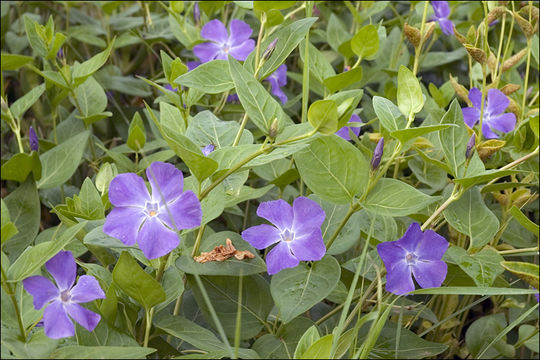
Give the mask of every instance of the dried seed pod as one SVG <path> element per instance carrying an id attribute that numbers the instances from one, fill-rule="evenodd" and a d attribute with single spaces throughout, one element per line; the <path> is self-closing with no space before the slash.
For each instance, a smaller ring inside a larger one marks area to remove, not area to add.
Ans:
<path id="1" fill-rule="evenodd" d="M 505 95 L 509 95 L 513 93 L 518 90 L 522 86 L 518 84 L 506 84 L 500 89 Z"/>
<path id="2" fill-rule="evenodd" d="M 515 114 L 517 119 L 521 118 L 521 108 L 513 99 L 509 97 L 510 102 L 508 108 L 509 111 Z"/>
<path id="3" fill-rule="evenodd" d="M 490 156 L 501 149 L 506 143 L 505 141 L 496 139 L 490 139 L 479 144 L 477 148 L 478 154 L 482 161 L 486 161 Z"/>
<path id="4" fill-rule="evenodd" d="M 524 18 L 516 12 L 513 12 L 516 21 L 520 27 L 527 38 L 529 38 L 533 36 L 535 32 L 534 28 L 529 21 Z"/>
<path id="5" fill-rule="evenodd" d="M 484 64 L 486 63 L 487 57 L 486 53 L 481 49 L 475 47 L 471 45 L 465 44 L 465 48 L 474 60 L 483 65 Z"/>
<path id="6" fill-rule="evenodd" d="M 468 98 L 468 91 L 465 87 L 458 83 L 456 79 L 450 74 L 449 76 L 451 85 L 456 93 L 460 98 L 461 99 L 467 103 L 470 108 L 472 105 L 471 101 Z"/>
<path id="7" fill-rule="evenodd" d="M 493 9 L 488 13 L 487 18 L 487 23 L 490 24 L 501 16 L 506 12 L 506 7 L 502 6 L 500 6 Z"/>
<path id="8" fill-rule="evenodd" d="M 454 33 L 459 42 L 464 45 L 468 43 L 468 42 L 467 38 L 459 33 L 455 27 L 454 28 Z"/>
<path id="9" fill-rule="evenodd" d="M 508 70 L 518 63 L 526 54 L 527 53 L 527 49 L 525 48 L 520 51 L 511 57 L 506 60 L 502 65 L 501 71 L 504 72 Z"/>
<path id="10" fill-rule="evenodd" d="M 426 22 L 426 27 L 425 31 L 424 42 L 426 42 L 431 36 L 436 26 L 436 21 Z"/>
<path id="11" fill-rule="evenodd" d="M 421 39 L 421 35 L 420 30 L 415 27 L 411 26 L 406 23 L 405 23 L 403 29 L 404 33 L 407 38 L 416 49 L 420 45 Z"/>

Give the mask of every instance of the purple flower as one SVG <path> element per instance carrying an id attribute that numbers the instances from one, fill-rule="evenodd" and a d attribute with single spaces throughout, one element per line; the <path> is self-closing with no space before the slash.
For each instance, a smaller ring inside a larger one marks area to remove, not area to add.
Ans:
<path id="1" fill-rule="evenodd" d="M 401 295 L 409 292 L 415 289 L 411 274 L 413 274 L 417 282 L 422 288 L 439 287 L 445 279 L 447 272 L 447 264 L 441 260 L 449 244 L 447 240 L 432 230 L 422 231 L 418 223 L 412 223 L 407 230 L 403 237 L 397 241 L 381 243 L 377 245 L 377 250 L 386 267 L 387 273 L 386 290 L 397 295 Z"/>
<path id="2" fill-rule="evenodd" d="M 194 5 L 193 10 L 193 16 L 195 25 L 198 26 L 200 23 L 200 9 L 197 1 Z"/>
<path id="3" fill-rule="evenodd" d="M 56 56 L 58 59 L 62 59 L 64 57 L 64 53 L 62 48 L 60 48 L 57 52 Z"/>
<path id="4" fill-rule="evenodd" d="M 56 286 L 48 279 L 42 276 L 32 276 L 23 280 L 24 289 L 33 296 L 33 302 L 35 309 L 39 310 L 45 305 L 43 320 L 45 335 L 51 338 L 57 339 L 76 335 L 74 325 L 70 317 L 89 331 L 93 331 L 102 317 L 78 304 L 100 299 L 104 299 L 105 295 L 98 282 L 93 276 L 85 275 L 81 276 L 74 287 L 77 270 L 73 254 L 69 251 L 61 251 L 47 262 L 45 266 L 56 282 Z"/>
<path id="5" fill-rule="evenodd" d="M 119 239 L 126 245 L 134 245 L 136 241 L 144 254 L 148 259 L 154 259 L 167 254 L 179 245 L 178 230 L 196 227 L 201 224 L 202 212 L 200 203 L 196 195 L 191 191 L 183 191 L 183 173 L 171 164 L 160 162 L 154 162 L 147 168 L 146 172 L 152 191 L 150 195 L 142 178 L 133 173 L 125 173 L 117 175 L 110 183 L 109 192 L 109 200 L 115 207 L 107 216 L 103 229 L 106 234 Z"/>
<path id="6" fill-rule="evenodd" d="M 169 84 L 167 84 L 163 87 L 166 89 L 171 91 L 176 92 L 178 91 L 178 88 L 174 87 L 173 87 Z"/>
<path id="7" fill-rule="evenodd" d="M 506 95 L 497 89 L 490 89 L 488 92 L 483 116 L 482 131 L 485 137 L 489 139 L 500 137 L 493 130 L 500 131 L 506 133 L 514 129 L 516 122 L 516 116 L 512 113 L 504 113 L 510 102 Z M 474 107 L 463 108 L 462 110 L 465 123 L 471 128 L 480 120 L 481 105 L 482 99 L 482 94 L 480 90 L 474 87 L 469 92 L 468 96 Z"/>
<path id="8" fill-rule="evenodd" d="M 215 145 L 211 143 L 207 145 L 202 149 L 202 152 L 204 156 L 208 156 L 210 153 L 214 151 L 215 147 Z"/>
<path id="9" fill-rule="evenodd" d="M 239 103 L 239 101 L 240 101 L 238 96 L 235 92 L 235 94 L 228 95 L 226 101 L 228 103 Z"/>
<path id="10" fill-rule="evenodd" d="M 31 151 L 38 151 L 39 148 L 39 144 L 38 137 L 33 127 L 31 126 L 30 125 L 29 132 L 29 143 Z"/>
<path id="11" fill-rule="evenodd" d="M 476 135 L 477 134 L 473 133 L 469 140 L 467 144 L 466 151 L 465 155 L 467 159 L 471 158 L 474 152 L 472 151 L 475 149 Z"/>
<path id="12" fill-rule="evenodd" d="M 321 207 L 314 201 L 305 197 L 299 197 L 295 199 L 292 207 L 282 199 L 261 203 L 257 210 L 257 215 L 271 222 L 275 226 L 264 224 L 251 227 L 242 232 L 242 238 L 258 249 L 263 249 L 273 244 L 278 243 L 266 256 L 268 274 L 273 275 L 284 269 L 297 266 L 300 261 L 316 261 L 322 259 L 326 251 L 325 245 L 322 237 L 321 226 L 325 218 L 325 214 Z"/>
<path id="13" fill-rule="evenodd" d="M 278 67 L 272 74 L 265 79 L 265 80 L 269 82 L 271 86 L 271 90 L 272 94 L 279 98 L 283 105 L 287 102 L 287 97 L 281 88 L 287 84 L 287 66 L 284 64 Z"/>
<path id="14" fill-rule="evenodd" d="M 447 35 L 453 35 L 453 23 L 447 18 L 450 14 L 450 9 L 447 1 L 432 1 L 431 3 L 435 14 L 432 19 L 438 22 L 443 33 Z"/>
<path id="15" fill-rule="evenodd" d="M 382 137 L 378 142 L 375 149 L 373 153 L 373 156 L 371 162 L 371 168 L 372 170 L 376 170 L 379 166 L 383 155 L 384 147 L 384 137 Z"/>
<path id="16" fill-rule="evenodd" d="M 186 65 L 187 65 L 188 69 L 188 71 L 190 71 L 199 66 L 200 64 L 201 66 L 201 62 L 199 61 L 188 61 Z"/>
<path id="17" fill-rule="evenodd" d="M 195 55 L 204 63 L 212 60 L 219 59 L 227 60 L 229 54 L 234 58 L 241 61 L 245 60 L 249 54 L 255 47 L 255 41 L 249 38 L 252 34 L 252 30 L 248 24 L 240 20 L 233 19 L 230 24 L 230 34 L 229 36 L 224 25 L 221 21 L 214 19 L 206 24 L 201 30 L 201 35 L 204 39 L 211 40 L 209 42 L 196 45 L 193 49 Z"/>
<path id="18" fill-rule="evenodd" d="M 351 138 L 349 133 L 349 129 L 351 129 L 353 133 L 357 136 L 359 135 L 360 131 L 360 127 L 355 127 L 351 126 L 351 127 L 344 126 L 335 133 L 337 135 L 341 137 L 346 140 L 351 140 Z M 352 114 L 349 121 L 349 125 L 352 122 L 358 122 L 362 123 L 362 121 L 358 115 L 354 114 Z"/>

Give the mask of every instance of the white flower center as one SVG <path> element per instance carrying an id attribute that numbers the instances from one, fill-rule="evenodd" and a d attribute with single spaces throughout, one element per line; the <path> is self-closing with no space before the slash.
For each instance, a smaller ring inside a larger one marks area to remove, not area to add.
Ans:
<path id="1" fill-rule="evenodd" d="M 293 241 L 294 239 L 295 234 L 291 231 L 288 228 L 281 233 L 281 237 L 282 241 L 289 242 Z"/>
<path id="2" fill-rule="evenodd" d="M 71 298 L 71 296 L 69 292 L 69 290 L 64 290 L 60 295 L 60 300 L 63 302 L 69 302 Z"/>
<path id="3" fill-rule="evenodd" d="M 413 253 L 408 253 L 405 258 L 407 262 L 408 265 L 415 265 L 418 259 L 418 257 Z"/>
<path id="4" fill-rule="evenodd" d="M 159 214 L 159 203 L 157 202 L 147 202 L 145 206 L 145 212 L 148 216 L 153 217 Z"/>

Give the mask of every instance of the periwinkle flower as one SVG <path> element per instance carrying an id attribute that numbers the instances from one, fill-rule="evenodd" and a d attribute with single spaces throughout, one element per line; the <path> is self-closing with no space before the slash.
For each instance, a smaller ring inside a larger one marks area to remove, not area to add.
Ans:
<path id="1" fill-rule="evenodd" d="M 30 125 L 29 132 L 29 143 L 31 151 L 38 151 L 39 148 L 39 144 L 38 137 L 33 127 L 31 126 Z"/>
<path id="2" fill-rule="evenodd" d="M 238 94 L 235 93 L 235 94 L 228 95 L 226 101 L 228 103 L 239 103 L 240 100 L 239 99 Z"/>
<path id="3" fill-rule="evenodd" d="M 204 63 L 212 60 L 219 59 L 226 60 L 229 54 L 237 60 L 244 61 L 255 46 L 255 41 L 250 38 L 252 30 L 248 24 L 240 20 L 236 19 L 231 20 L 229 29 L 230 35 L 228 34 L 224 24 L 220 21 L 215 19 L 206 24 L 201 30 L 201 37 L 211 41 L 209 42 L 196 45 L 193 49 L 194 54 Z"/>
<path id="4" fill-rule="evenodd" d="M 208 156 L 210 153 L 214 151 L 215 147 L 215 145 L 211 143 L 207 145 L 202 149 L 202 152 L 204 156 Z"/>
<path id="5" fill-rule="evenodd" d="M 174 87 L 171 86 L 173 85 L 167 84 L 163 87 L 166 89 L 170 91 L 177 92 L 178 90 L 178 88 Z"/>
<path id="6" fill-rule="evenodd" d="M 200 9 L 197 1 L 194 5 L 193 10 L 193 16 L 195 25 L 198 26 L 200 23 Z"/>
<path id="7" fill-rule="evenodd" d="M 56 286 L 48 279 L 42 276 L 32 276 L 23 280 L 23 285 L 26 291 L 32 295 L 34 308 L 38 310 L 45 306 L 43 321 L 45 335 L 51 338 L 58 339 L 75 335 L 75 328 L 71 318 L 89 331 L 93 331 L 102 317 L 78 304 L 100 299 L 104 299 L 105 295 L 98 282 L 93 276 L 85 275 L 81 276 L 74 287 L 77 270 L 73 254 L 69 251 L 61 251 L 47 262 L 45 266 L 56 282 Z"/>
<path id="8" fill-rule="evenodd" d="M 434 11 L 434 15 L 433 20 L 438 22 L 443 33 L 447 35 L 453 35 L 453 23 L 447 18 L 450 14 L 450 10 L 449 5 L 447 1 L 432 1 L 431 3 Z"/>
<path id="9" fill-rule="evenodd" d="M 287 97 L 281 88 L 287 84 L 287 66 L 284 64 L 278 67 L 272 74 L 265 79 L 265 80 L 269 82 L 271 86 L 271 93 L 277 97 L 284 105 L 287 101 Z"/>
<path id="10" fill-rule="evenodd" d="M 154 259 L 166 255 L 179 245 L 179 238 L 176 230 L 192 228 L 201 225 L 202 212 L 200 203 L 196 195 L 191 191 L 183 191 L 183 173 L 171 164 L 160 162 L 154 162 L 147 168 L 146 172 L 152 191 L 150 196 L 143 179 L 134 173 L 125 173 L 117 175 L 110 183 L 109 190 L 109 200 L 115 207 L 107 216 L 103 229 L 106 234 L 119 239 L 126 245 L 133 245 L 137 243 L 144 254 L 149 259 Z"/>
<path id="11" fill-rule="evenodd" d="M 346 140 L 351 140 L 351 139 L 349 132 L 349 128 L 357 137 L 360 133 L 360 127 L 350 126 L 344 126 L 335 133 L 337 135 Z M 350 118 L 349 123 L 356 122 L 362 123 L 362 122 L 361 118 L 357 115 L 356 114 L 352 114 Z"/>
<path id="12" fill-rule="evenodd" d="M 384 147 L 384 137 L 381 137 L 381 138 L 378 142 L 373 153 L 373 156 L 371 162 L 371 168 L 372 170 L 376 170 L 379 166 L 383 155 Z"/>
<path id="13" fill-rule="evenodd" d="M 474 153 L 475 146 L 476 140 L 476 135 L 477 134 L 473 133 L 469 140 L 467 144 L 465 156 L 467 159 L 471 158 Z"/>
<path id="14" fill-rule="evenodd" d="M 260 203 L 257 211 L 257 215 L 271 222 L 273 225 L 264 224 L 251 227 L 242 232 L 242 238 L 258 249 L 264 249 L 273 244 L 278 243 L 266 256 L 268 274 L 273 275 L 286 268 L 296 267 L 300 261 L 316 261 L 322 259 L 326 251 L 325 245 L 322 237 L 321 226 L 325 218 L 325 214 L 321 207 L 314 201 L 305 197 L 299 197 L 294 200 L 292 207 L 282 199 Z"/>
<path id="15" fill-rule="evenodd" d="M 482 132 L 486 138 L 490 139 L 500 137 L 493 130 L 500 131 L 506 133 L 514 129 L 516 122 L 516 116 L 512 113 L 504 113 L 510 102 L 506 95 L 497 89 L 490 89 L 488 92 L 486 102 L 484 106 L 484 111 L 482 125 Z M 482 93 L 478 88 L 474 87 L 469 91 L 468 99 L 472 102 L 473 107 L 462 108 L 465 123 L 471 128 L 480 120 L 480 116 L 482 99 Z"/>
<path id="16" fill-rule="evenodd" d="M 278 40 L 277 36 L 268 46 L 264 52 L 263 51 L 262 59 L 266 61 L 267 60 L 270 58 L 274 51 L 278 41 Z"/>
<path id="17" fill-rule="evenodd" d="M 377 245 L 377 250 L 385 265 L 387 273 L 386 290 L 392 293 L 399 295 L 405 294 L 414 290 L 415 288 L 412 278 L 412 274 L 421 288 L 440 287 L 446 277 L 447 271 L 447 264 L 441 260 L 449 245 L 448 241 L 443 237 L 432 230 L 422 231 L 418 223 L 412 223 L 407 230 L 402 238 L 396 241 L 388 242 L 384 242 Z"/>

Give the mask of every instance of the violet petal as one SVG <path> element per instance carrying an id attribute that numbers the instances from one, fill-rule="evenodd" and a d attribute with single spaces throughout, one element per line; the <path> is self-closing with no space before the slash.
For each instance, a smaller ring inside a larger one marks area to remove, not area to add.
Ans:
<path id="1" fill-rule="evenodd" d="M 499 138 L 499 135 L 494 132 L 491 128 L 489 122 L 485 121 L 484 121 L 482 125 L 482 130 L 483 136 L 487 139 L 494 139 Z"/>
<path id="2" fill-rule="evenodd" d="M 71 289 L 70 293 L 72 301 L 76 303 L 84 303 L 92 301 L 98 299 L 104 299 L 106 296 L 95 277 L 88 275 L 84 275 L 79 277 L 76 285 Z"/>
<path id="3" fill-rule="evenodd" d="M 440 260 L 443 256 L 447 249 L 449 245 L 448 241 L 442 236 L 438 234 L 432 230 L 426 230 L 423 235 L 418 245 L 417 250 L 415 253 L 420 260 Z"/>
<path id="4" fill-rule="evenodd" d="M 269 275 L 273 275 L 286 268 L 290 268 L 295 267 L 299 264 L 299 260 L 293 256 L 288 246 L 285 242 L 281 241 L 267 254 L 266 259 L 267 267 L 267 271 Z"/>
<path id="5" fill-rule="evenodd" d="M 78 304 L 74 303 L 67 303 L 63 305 L 70 317 L 83 327 L 89 331 L 93 331 L 98 324 L 101 318 L 102 317 L 98 314 L 85 308 Z"/>
<path id="6" fill-rule="evenodd" d="M 276 227 L 266 224 L 263 224 L 251 227 L 243 231 L 241 235 L 244 240 L 257 249 L 264 249 L 273 244 L 281 240 L 281 233 Z"/>
<path id="7" fill-rule="evenodd" d="M 288 244 L 290 248 L 293 252 L 295 257 L 302 261 L 317 261 L 322 259 L 326 252 L 326 248 L 323 240 L 322 233 L 320 228 L 316 228 L 310 232 L 299 235 L 297 234 L 294 239 Z"/>
<path id="8" fill-rule="evenodd" d="M 470 128 L 474 127 L 475 124 L 479 121 L 480 113 L 479 109 L 475 107 L 468 107 L 466 108 L 462 108 L 462 111 L 465 124 Z"/>
<path id="9" fill-rule="evenodd" d="M 438 260 L 425 261 L 427 262 L 420 261 L 416 262 L 416 264 L 412 266 L 412 271 L 417 282 L 422 288 L 440 287 L 446 277 L 447 273 L 447 265 L 444 261 Z"/>
<path id="10" fill-rule="evenodd" d="M 325 219 L 325 213 L 318 203 L 306 197 L 299 197 L 294 200 L 292 210 L 293 208 L 293 218 L 292 229 L 296 234 L 304 232 L 311 232 L 312 229 L 317 229 L 319 230 Z"/>
<path id="11" fill-rule="evenodd" d="M 507 96 L 499 90 L 494 88 L 489 90 L 487 96 L 487 102 L 486 113 L 493 115 L 500 114 L 504 112 L 509 105 L 510 102 Z"/>
<path id="12" fill-rule="evenodd" d="M 179 230 L 193 228 L 201 225 L 202 218 L 202 210 L 200 202 L 195 194 L 191 191 L 185 191 L 174 201 L 168 203 L 167 208 L 162 207 L 158 216 L 160 220 L 172 229 Z M 171 215 L 174 222 L 173 224 L 171 220 Z"/>
<path id="13" fill-rule="evenodd" d="M 482 97 L 482 93 L 478 88 L 474 87 L 470 89 L 468 96 L 469 100 L 470 100 L 474 107 L 478 108 L 479 111 L 481 107 Z"/>
<path id="14" fill-rule="evenodd" d="M 377 245 L 377 251 L 387 269 L 391 268 L 393 264 L 404 260 L 407 254 L 406 250 L 396 244 L 396 240 L 391 242 L 384 242 Z"/>
<path id="15" fill-rule="evenodd" d="M 432 1 L 431 4 L 433 8 L 435 15 L 439 18 L 445 18 L 449 16 L 450 14 L 450 10 L 449 5 L 447 1 Z"/>
<path id="16" fill-rule="evenodd" d="M 75 335 L 75 330 L 74 325 L 67 315 L 63 303 L 59 300 L 53 302 L 48 306 L 45 309 L 43 317 L 44 329 L 45 335 L 50 338 L 56 339 L 73 336 Z"/>
<path id="17" fill-rule="evenodd" d="M 32 276 L 23 280 L 23 284 L 24 288 L 29 294 L 33 296 L 33 304 L 35 309 L 37 310 L 41 309 L 44 305 L 55 298 L 59 295 L 59 291 L 50 280 L 42 276 Z"/>
<path id="18" fill-rule="evenodd" d="M 109 199 L 112 205 L 117 206 L 132 206 L 144 208 L 146 203 L 151 200 L 150 195 L 142 178 L 134 173 L 124 173 L 118 175 L 110 182 L 109 189 Z"/>
<path id="19" fill-rule="evenodd" d="M 414 284 L 412 279 L 411 270 L 404 259 L 394 264 L 391 268 L 387 268 L 386 285 L 386 290 L 397 295 L 402 295 L 414 290 L 415 288 Z"/>
<path id="20" fill-rule="evenodd" d="M 455 32 L 453 30 L 454 26 L 451 20 L 445 18 L 441 18 L 437 20 L 439 21 L 438 22 L 442 31 L 445 35 L 451 35 Z"/>
<path id="21" fill-rule="evenodd" d="M 503 114 L 489 118 L 489 123 L 490 127 L 498 131 L 502 132 L 507 133 L 514 130 L 516 123 L 516 116 L 512 113 L 503 113 Z"/>
<path id="22" fill-rule="evenodd" d="M 201 30 L 201 37 L 205 39 L 210 40 L 222 44 L 226 43 L 228 39 L 228 34 L 226 29 L 223 23 L 219 19 L 214 19 L 205 24 Z"/>
<path id="23" fill-rule="evenodd" d="M 208 62 L 215 59 L 218 54 L 221 50 L 221 45 L 211 42 L 206 43 L 198 44 L 193 47 L 193 53 L 199 58 L 202 63 Z"/>
<path id="24" fill-rule="evenodd" d="M 292 228 L 293 211 L 291 206 L 288 203 L 281 199 L 277 200 L 265 202 L 260 204 L 257 210 L 257 215 L 269 221 L 275 225 L 281 230 L 290 229 Z"/>
<path id="25" fill-rule="evenodd" d="M 173 231 L 169 229 L 155 217 L 149 217 L 142 226 L 137 238 L 137 242 L 144 255 L 149 259 L 153 259 L 158 258 L 167 254 L 177 247 L 179 244 L 179 239 L 177 234 Z"/>
<path id="26" fill-rule="evenodd" d="M 76 268 L 76 264 L 73 255 L 70 251 L 61 251 L 53 257 L 47 261 L 45 265 L 50 274 L 52 275 L 55 280 L 57 285 L 60 292 L 69 289 L 73 286 L 77 272 Z"/>
<path id="27" fill-rule="evenodd" d="M 146 170 L 146 174 L 152 189 L 152 199 L 154 202 L 165 203 L 175 200 L 182 194 L 183 186 L 183 173 L 171 164 L 163 162 L 153 162 Z"/>
<path id="28" fill-rule="evenodd" d="M 147 216 L 141 208 L 127 207 L 116 207 L 107 215 L 103 229 L 104 233 L 120 240 L 126 245 L 130 246 L 135 244 L 137 236 L 137 234 L 142 223 Z"/>
<path id="29" fill-rule="evenodd" d="M 252 31 L 251 27 L 246 23 L 242 21 L 237 19 L 232 19 L 229 26 L 230 30 L 230 37 L 229 37 L 231 45 L 237 45 L 241 43 L 250 38 Z"/>
<path id="30" fill-rule="evenodd" d="M 409 226 L 402 238 L 401 238 L 395 243 L 404 249 L 408 253 L 414 253 L 416 252 L 420 242 L 424 235 L 421 229 L 419 224 L 413 221 Z"/>
<path id="31" fill-rule="evenodd" d="M 255 47 L 255 41 L 251 39 L 248 39 L 242 43 L 231 47 L 229 51 L 230 55 L 237 60 L 242 61 L 244 61 L 253 50 Z"/>

